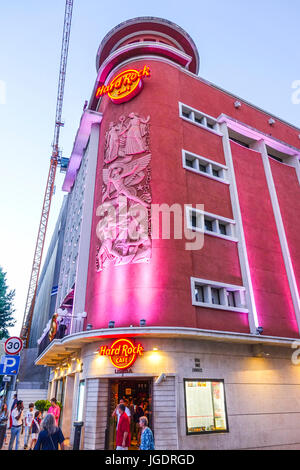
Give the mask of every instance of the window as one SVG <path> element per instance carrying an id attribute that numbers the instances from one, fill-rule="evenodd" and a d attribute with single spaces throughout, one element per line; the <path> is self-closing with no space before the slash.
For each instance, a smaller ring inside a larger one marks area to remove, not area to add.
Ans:
<path id="1" fill-rule="evenodd" d="M 213 228 L 212 221 L 205 218 L 204 221 L 205 219 L 205 230 L 209 231 L 213 231 Z"/>
<path id="2" fill-rule="evenodd" d="M 84 399 L 85 385 L 85 381 L 83 380 L 81 380 L 79 384 L 78 395 L 77 405 L 76 420 L 80 422 L 83 421 L 83 409 Z"/>
<path id="3" fill-rule="evenodd" d="M 243 286 L 239 286 L 217 282 L 217 281 L 208 280 L 192 277 L 191 280 L 192 302 L 193 305 L 200 307 L 225 310 L 243 313 L 247 313 L 248 309 L 246 308 L 245 289 Z"/>
<path id="4" fill-rule="evenodd" d="M 192 171 L 212 179 L 225 183 L 230 184 L 227 180 L 227 166 L 220 163 L 214 161 L 208 158 L 190 152 L 183 149 L 182 152 L 182 159 L 184 168 Z"/>
<path id="5" fill-rule="evenodd" d="M 180 117 L 188 120 L 195 124 L 207 129 L 220 135 L 219 129 L 219 125 L 216 119 L 202 112 L 182 103 L 179 103 Z"/>
<path id="6" fill-rule="evenodd" d="M 235 221 L 231 219 L 226 219 L 226 218 L 202 211 L 202 210 L 193 208 L 188 206 L 187 209 L 187 228 L 194 230 L 203 232 L 207 234 L 230 240 L 235 242 L 239 241 L 235 237 Z"/>
<path id="7" fill-rule="evenodd" d="M 186 429 L 187 435 L 192 434 L 208 433 L 225 432 L 229 431 L 228 426 L 226 408 L 224 386 L 223 380 L 184 379 L 185 404 L 186 414 Z"/>
<path id="8" fill-rule="evenodd" d="M 202 286 L 196 286 L 195 291 L 195 296 L 197 301 L 200 302 L 204 302 L 204 287 Z"/>
<path id="9" fill-rule="evenodd" d="M 212 302 L 213 304 L 217 304 L 219 305 L 221 304 L 220 299 L 220 294 L 219 289 L 215 288 L 211 288 L 211 294 Z"/>

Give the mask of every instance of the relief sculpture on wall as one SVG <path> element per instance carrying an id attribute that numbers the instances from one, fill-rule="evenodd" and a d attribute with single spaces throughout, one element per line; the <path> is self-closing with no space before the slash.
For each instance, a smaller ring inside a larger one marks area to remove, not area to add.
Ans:
<path id="1" fill-rule="evenodd" d="M 132 263 L 149 262 L 151 255 L 150 218 L 151 190 L 150 186 L 151 174 L 150 164 L 151 156 L 149 145 L 149 126 L 150 116 L 144 118 L 133 112 L 127 116 L 121 115 L 117 122 L 111 122 L 105 135 L 102 199 L 101 204 L 98 208 L 96 215 L 100 217 L 96 230 L 100 243 L 97 248 L 96 265 L 98 272 L 110 264 L 117 265 Z"/>

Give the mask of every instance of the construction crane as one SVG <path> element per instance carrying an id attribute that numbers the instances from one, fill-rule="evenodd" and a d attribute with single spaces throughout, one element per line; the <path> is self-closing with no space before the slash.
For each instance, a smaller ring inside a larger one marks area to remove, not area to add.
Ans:
<path id="1" fill-rule="evenodd" d="M 62 112 L 66 72 L 69 44 L 73 5 L 73 0 L 66 0 L 64 18 L 63 32 L 61 52 L 56 109 L 54 135 L 52 146 L 52 154 L 50 158 L 50 165 L 45 192 L 44 197 L 43 204 L 35 250 L 29 285 L 26 302 L 22 326 L 20 335 L 24 343 L 24 347 L 28 347 L 29 338 L 34 308 L 42 257 L 48 222 L 52 198 L 54 190 L 55 177 L 58 164 L 63 169 L 67 159 L 62 158 L 59 147 L 60 128 L 64 125 L 62 121 Z"/>

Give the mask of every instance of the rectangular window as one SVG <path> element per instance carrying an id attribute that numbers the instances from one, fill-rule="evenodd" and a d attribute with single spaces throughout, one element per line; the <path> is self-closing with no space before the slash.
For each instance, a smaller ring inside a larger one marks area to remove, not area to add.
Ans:
<path id="1" fill-rule="evenodd" d="M 77 406 L 76 421 L 80 421 L 79 422 L 83 421 L 83 410 L 84 400 L 85 384 L 85 380 L 81 380 L 79 384 L 78 397 Z"/>
<path id="2" fill-rule="evenodd" d="M 202 286 L 197 286 L 195 289 L 195 297 L 198 302 L 202 302 L 206 301 L 204 299 L 204 287 Z"/>
<path id="3" fill-rule="evenodd" d="M 239 241 L 238 240 L 235 235 L 235 221 L 221 216 L 206 212 L 202 210 L 193 208 L 188 206 L 186 208 L 186 212 L 187 228 L 193 230 L 199 231 L 209 235 L 211 235 L 229 240 L 235 242 Z"/>
<path id="4" fill-rule="evenodd" d="M 182 154 L 183 167 L 194 172 L 215 180 L 219 181 L 226 184 L 230 184 L 229 183 L 227 175 L 228 170 L 227 166 L 210 159 L 193 153 L 183 149 Z"/>
<path id="5" fill-rule="evenodd" d="M 216 119 L 212 117 L 201 111 L 195 109 L 189 106 L 179 102 L 180 117 L 187 119 L 193 123 L 197 125 L 212 131 L 220 135 L 219 129 L 219 125 Z"/>
<path id="6" fill-rule="evenodd" d="M 192 434 L 223 432 L 229 432 L 228 428 L 226 408 L 224 386 L 224 382 L 221 380 L 210 380 L 184 379 L 186 418 L 186 425 L 187 435 Z"/>
<path id="7" fill-rule="evenodd" d="M 215 288 L 211 288 L 211 292 L 212 302 L 213 304 L 217 304 L 219 305 L 221 304 L 220 299 L 220 294 L 219 289 Z"/>
<path id="8" fill-rule="evenodd" d="M 228 306 L 235 307 L 236 307 L 235 296 L 235 295 L 234 291 L 228 291 L 226 292 L 227 296 Z"/>
<path id="9" fill-rule="evenodd" d="M 192 305 L 199 307 L 244 313 L 248 313 L 245 296 L 245 287 L 220 282 L 191 277 Z"/>

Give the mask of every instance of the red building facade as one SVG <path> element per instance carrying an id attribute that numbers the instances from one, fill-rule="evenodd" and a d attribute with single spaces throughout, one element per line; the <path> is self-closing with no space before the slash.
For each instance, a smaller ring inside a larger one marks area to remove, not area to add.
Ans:
<path id="1" fill-rule="evenodd" d="M 297 217 L 300 191 L 300 131 L 293 126 L 198 77 L 199 56 L 193 40 L 181 28 L 166 20 L 151 18 L 138 18 L 118 25 L 103 39 L 97 54 L 97 78 L 89 105 L 81 120 L 63 189 L 73 194 L 87 153 L 89 157 L 83 193 L 83 211 L 74 285 L 69 286 L 57 307 L 67 307 L 72 322 L 67 336 L 52 343 L 38 358 L 37 364 L 56 364 L 60 355 L 68 358 L 73 349 L 79 351 L 83 370 L 73 384 L 76 399 L 78 383 L 85 382 L 86 428 L 82 444 L 84 448 L 112 448 L 114 440 L 107 404 L 124 396 L 129 400 L 138 398 L 138 383 L 147 390 L 146 397 L 140 394 L 150 407 L 149 418 L 155 433 L 157 448 L 280 448 L 292 445 L 292 434 L 297 432 L 297 404 L 291 409 L 278 390 L 287 385 L 294 395 L 300 382 L 300 375 L 291 358 L 295 340 L 299 339 L 300 317 L 299 283 L 300 265 L 300 229 Z M 124 369 L 122 379 L 115 380 L 115 370 L 107 361 L 97 365 L 93 352 L 119 338 L 143 342 L 145 354 L 136 360 L 133 370 Z M 278 409 L 288 424 L 288 413 L 293 412 L 289 432 L 274 439 Z M 262 428 L 267 424 L 269 430 L 262 446 L 260 434 L 249 429 Z M 93 424 L 88 420 L 91 412 L 96 412 L 100 420 Z M 168 439 L 161 431 L 169 422 L 171 431 Z M 66 413 L 71 421 L 76 405 Z M 163 410 L 163 404 L 168 395 L 171 403 Z M 99 396 L 100 403 L 93 403 L 93 393 Z M 136 238 L 130 237 L 129 227 L 133 227 Z M 176 409 L 176 421 L 168 420 Z M 245 425 L 249 430 L 241 436 L 240 431 Z M 272 395 L 272 412 L 267 403 Z M 68 295 L 75 299 L 68 303 Z M 53 388 L 57 379 L 53 374 Z M 60 377 L 69 377 L 66 371 Z"/>

